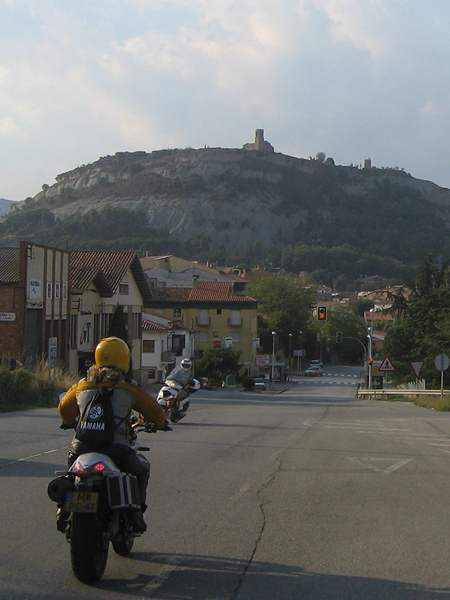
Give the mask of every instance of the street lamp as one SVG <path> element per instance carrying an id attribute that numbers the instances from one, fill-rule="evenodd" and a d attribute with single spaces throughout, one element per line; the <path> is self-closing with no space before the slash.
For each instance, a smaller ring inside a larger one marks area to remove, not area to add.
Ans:
<path id="1" fill-rule="evenodd" d="M 304 351 L 303 350 L 301 347 L 301 339 L 299 336 L 299 347 L 300 346 L 299 350 L 299 354 L 297 357 L 297 369 L 299 375 L 301 371 L 301 357 L 300 352 Z M 303 332 L 301 331 L 299 331 L 299 335 L 300 337 L 301 336 Z"/>
<path id="2" fill-rule="evenodd" d="M 272 347 L 272 359 L 271 378 L 271 390 L 273 385 L 274 379 L 274 374 L 275 354 L 275 346 L 276 332 L 274 331 L 272 331 L 272 336 L 273 340 Z"/>
<path id="3" fill-rule="evenodd" d="M 367 329 L 368 335 L 367 334 L 368 342 L 368 352 L 367 356 L 368 360 L 368 389 L 372 389 L 372 365 L 373 361 L 372 352 L 372 328 L 368 327 Z"/>
<path id="4" fill-rule="evenodd" d="M 292 342 L 293 334 L 291 333 L 289 333 L 289 351 L 288 355 L 289 363 L 288 362 L 289 370 L 289 376 L 290 380 L 292 380 L 291 373 L 291 356 Z"/>

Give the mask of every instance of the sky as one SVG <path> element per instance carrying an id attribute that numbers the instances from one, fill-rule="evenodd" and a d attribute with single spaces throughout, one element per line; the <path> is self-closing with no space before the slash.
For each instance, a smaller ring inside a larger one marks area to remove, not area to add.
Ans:
<path id="1" fill-rule="evenodd" d="M 192 147 L 240 148 L 246 143 L 254 141 L 255 129 L 264 129 L 265 138 L 280 153 L 309 159 L 320 151 L 340 165 L 361 164 L 370 156 L 373 166 L 400 168 L 416 177 L 450 188 L 450 2 L 446 0 L 85 0 L 0 0 L 0 197 L 18 201 L 39 193 L 43 184 L 52 185 L 59 174 L 117 152 Z"/>

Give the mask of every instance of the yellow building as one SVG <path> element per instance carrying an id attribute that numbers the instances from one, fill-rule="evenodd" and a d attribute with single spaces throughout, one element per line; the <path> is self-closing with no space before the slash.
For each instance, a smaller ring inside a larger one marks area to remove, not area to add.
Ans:
<path id="1" fill-rule="evenodd" d="M 171 350 L 176 354 L 194 358 L 199 355 L 199 351 L 209 348 L 231 347 L 242 352 L 241 359 L 244 364 L 250 365 L 254 363 L 256 352 L 255 342 L 257 335 L 257 299 L 233 294 L 231 284 L 226 282 L 212 282 L 198 281 L 193 288 L 152 288 L 153 301 L 146 306 L 174 322 L 174 331 Z M 188 346 L 185 333 L 177 333 L 177 328 L 184 328 L 190 331 Z"/>

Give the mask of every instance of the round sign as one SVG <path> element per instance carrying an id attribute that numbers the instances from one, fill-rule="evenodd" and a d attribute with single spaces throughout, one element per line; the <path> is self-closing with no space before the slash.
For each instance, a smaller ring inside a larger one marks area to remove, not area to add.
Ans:
<path id="1" fill-rule="evenodd" d="M 450 365 L 450 361 L 449 357 L 444 354 L 439 354 L 435 359 L 435 365 L 436 369 L 440 371 L 444 371 L 448 369 Z"/>

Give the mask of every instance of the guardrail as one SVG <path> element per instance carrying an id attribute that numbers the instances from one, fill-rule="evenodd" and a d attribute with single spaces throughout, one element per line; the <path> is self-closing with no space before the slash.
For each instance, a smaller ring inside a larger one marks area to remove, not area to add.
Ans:
<path id="1" fill-rule="evenodd" d="M 366 389 L 360 388 L 357 392 L 357 396 L 421 396 L 446 395 L 450 394 L 450 390 L 425 390 L 403 389 Z"/>

